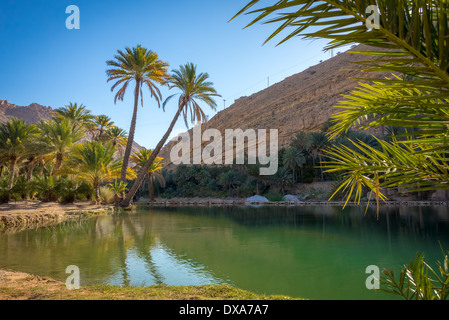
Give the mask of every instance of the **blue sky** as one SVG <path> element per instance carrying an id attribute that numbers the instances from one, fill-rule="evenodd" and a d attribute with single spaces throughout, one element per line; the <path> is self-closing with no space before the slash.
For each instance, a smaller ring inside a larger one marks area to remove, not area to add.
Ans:
<path id="1" fill-rule="evenodd" d="M 272 84 L 330 57 L 322 49 L 325 43 L 321 40 L 305 41 L 298 38 L 277 47 L 275 41 L 263 45 L 264 41 L 274 29 L 274 25 L 268 26 L 259 24 L 247 29 L 243 29 L 252 17 L 242 16 L 231 22 L 227 21 L 246 4 L 248 0 L 198 0 L 180 1 L 130 0 L 126 1 L 104 0 L 0 0 L 0 39 L 2 46 L 0 53 L 0 100 L 8 100 L 12 103 L 25 106 L 34 102 L 55 108 L 74 102 L 85 105 L 95 114 L 105 114 L 111 117 L 116 125 L 128 131 L 132 115 L 133 99 L 132 89 L 127 94 L 124 101 L 114 104 L 114 93 L 110 90 L 111 84 L 106 81 L 106 61 L 112 59 L 118 50 L 139 44 L 158 53 L 161 59 L 169 63 L 172 70 L 187 62 L 192 62 L 198 65 L 198 71 L 208 73 L 221 97 L 216 99 L 219 111 L 223 109 L 225 98 L 227 107 L 238 97 L 252 94 L 267 87 L 267 76 Z M 135 141 L 148 148 L 153 148 L 161 138 L 175 113 L 176 101 L 172 100 L 164 113 L 149 94 L 144 93 L 144 106 L 139 108 Z M 80 11 L 80 30 L 70 30 L 66 28 L 66 8 L 70 5 L 77 5 Z M 180 119 L 175 128 L 175 132 L 186 131 L 185 122 Z M 164 98 L 174 93 L 162 88 Z M 210 118 L 216 113 L 209 109 L 204 109 Z"/>

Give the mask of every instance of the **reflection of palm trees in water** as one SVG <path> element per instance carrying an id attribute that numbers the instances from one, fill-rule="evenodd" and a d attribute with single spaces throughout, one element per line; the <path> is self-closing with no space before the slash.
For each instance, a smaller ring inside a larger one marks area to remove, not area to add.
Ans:
<path id="1" fill-rule="evenodd" d="M 134 239 L 135 247 L 137 256 L 144 261 L 147 269 L 154 278 L 156 284 L 163 284 L 165 279 L 163 275 L 158 271 L 151 254 L 151 250 L 156 244 L 156 237 L 151 234 L 150 226 L 146 224 L 141 236 L 128 215 L 121 216 L 115 221 L 116 231 L 118 231 L 118 237 L 119 255 L 121 267 L 123 274 L 124 285 L 126 286 L 130 285 L 129 275 L 127 271 L 126 260 L 128 250 L 125 245 L 125 239 L 123 227 L 126 226 L 127 230 Z"/>

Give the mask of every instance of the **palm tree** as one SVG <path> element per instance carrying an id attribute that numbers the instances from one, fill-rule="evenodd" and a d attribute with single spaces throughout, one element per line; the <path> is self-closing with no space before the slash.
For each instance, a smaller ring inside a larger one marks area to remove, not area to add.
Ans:
<path id="1" fill-rule="evenodd" d="M 125 151 L 121 173 L 121 180 L 125 181 L 126 177 L 126 173 L 134 139 L 137 116 L 139 96 L 143 107 L 143 95 L 142 88 L 145 84 L 150 91 L 151 97 L 155 98 L 159 106 L 162 99 L 162 96 L 156 84 L 165 85 L 168 76 L 167 72 L 168 64 L 160 60 L 156 53 L 139 45 L 131 49 L 132 48 L 126 47 L 125 52 L 118 50 L 113 60 L 110 60 L 105 63 L 112 68 L 106 71 L 108 77 L 107 81 L 116 81 L 110 90 L 114 91 L 119 86 L 121 86 L 117 92 L 114 100 L 115 104 L 119 100 L 123 101 L 127 89 L 130 82 L 135 81 L 134 100 L 134 105 L 133 114 L 130 127 L 127 144 Z"/>
<path id="2" fill-rule="evenodd" d="M 13 118 L 5 123 L 0 125 L 0 157 L 5 163 L 9 163 L 9 178 L 8 187 L 12 189 L 17 164 L 24 159 L 26 159 L 27 153 L 26 146 L 32 139 L 36 132 L 36 128 L 35 125 L 28 125 L 22 120 Z"/>
<path id="3" fill-rule="evenodd" d="M 174 70 L 169 79 L 169 85 L 170 89 L 176 89 L 180 90 L 177 111 L 169 127 L 164 135 L 155 148 L 152 154 L 145 165 L 121 205 L 126 207 L 130 204 L 132 199 L 143 181 L 147 172 L 170 135 L 182 112 L 186 123 L 190 113 L 192 122 L 197 121 L 206 122 L 207 118 L 203 111 L 198 103 L 200 101 L 206 104 L 215 111 L 216 103 L 213 98 L 220 96 L 213 87 L 213 83 L 208 81 L 209 75 L 206 73 L 197 73 L 197 66 L 191 63 L 180 66 L 179 70 Z M 167 97 L 163 104 L 164 109 L 167 102 L 177 94 Z"/>
<path id="4" fill-rule="evenodd" d="M 76 175 L 78 179 L 88 182 L 93 186 L 96 195 L 95 200 L 97 204 L 101 201 L 100 194 L 100 184 L 103 182 L 108 181 L 117 176 L 120 170 L 120 161 L 113 158 L 116 151 L 111 144 L 98 141 L 94 141 L 92 142 L 85 142 L 82 144 L 75 145 L 73 156 L 72 154 L 70 161 L 70 167 Z"/>
<path id="5" fill-rule="evenodd" d="M 114 147 L 117 147 L 122 146 L 126 143 L 127 137 L 127 132 L 124 130 L 116 126 L 112 126 L 106 131 L 107 139 L 107 140 L 111 142 Z"/>
<path id="6" fill-rule="evenodd" d="M 94 117 L 93 123 L 95 124 L 96 128 L 96 135 L 93 139 L 100 141 L 103 139 L 103 135 L 105 132 L 110 130 L 114 125 L 114 123 L 109 116 L 103 115 L 99 115 Z"/>
<path id="7" fill-rule="evenodd" d="M 73 145 L 77 143 L 83 136 L 79 127 L 74 128 L 70 121 L 66 118 L 54 118 L 54 119 L 38 123 L 38 129 L 40 133 L 38 137 L 36 146 L 40 146 L 41 150 L 46 150 L 48 154 L 52 154 L 55 161 L 54 171 L 58 171 L 61 167 L 63 161 L 69 154 Z"/>
<path id="8" fill-rule="evenodd" d="M 290 148 L 286 150 L 283 156 L 283 165 L 291 170 L 292 170 L 294 181 L 296 181 L 296 168 L 300 167 L 301 169 L 306 162 L 306 160 L 302 152 L 301 153 L 298 149 L 291 147 Z"/>
<path id="9" fill-rule="evenodd" d="M 54 110 L 54 118 L 63 118 L 67 119 L 71 122 L 73 131 L 92 121 L 94 117 L 91 115 L 91 111 L 87 109 L 83 104 L 79 105 L 76 103 L 70 103 L 64 107 Z"/>
<path id="10" fill-rule="evenodd" d="M 294 184 L 294 178 L 291 172 L 286 168 L 280 168 L 277 172 L 273 177 L 273 181 L 274 185 L 278 186 L 283 195 L 284 193 L 285 195 L 286 188 Z"/>
<path id="11" fill-rule="evenodd" d="M 127 189 L 127 183 L 120 180 L 115 180 L 108 186 L 111 191 L 114 192 L 114 196 L 115 204 L 117 205 L 120 203 L 122 195 Z"/>
<path id="12" fill-rule="evenodd" d="M 162 164 L 163 158 L 157 156 L 147 172 L 146 177 L 147 182 L 149 190 L 149 197 L 150 201 L 154 201 L 154 183 L 156 180 L 160 183 L 162 187 L 165 187 L 165 179 L 162 173 L 164 162 Z M 135 154 L 130 157 L 131 162 L 135 163 L 135 169 L 139 172 L 143 168 L 153 152 L 153 150 L 143 148 L 139 150 Z"/>
<path id="13" fill-rule="evenodd" d="M 281 42 L 288 41 L 298 36 L 308 39 L 321 38 L 329 40 L 326 51 L 353 44 L 367 45 L 351 52 L 368 56 L 381 56 L 382 60 L 368 58 L 358 63 L 364 72 L 390 72 L 392 76 L 374 80 L 368 78 L 339 102 L 340 111 L 333 116 L 334 124 L 329 130 L 332 139 L 356 125 L 364 129 L 386 126 L 411 127 L 416 131 L 402 140 L 394 139 L 390 142 L 379 140 L 380 150 L 375 149 L 363 142 L 352 142 L 354 147 L 334 146 L 327 152 L 331 160 L 325 164 L 329 172 L 338 172 L 345 180 L 337 191 L 347 190 L 347 202 L 353 194 L 360 203 L 363 186 L 375 192 L 377 201 L 382 197 L 381 188 L 392 188 L 410 186 L 410 191 L 445 189 L 449 188 L 449 177 L 447 173 L 448 133 L 449 112 L 447 108 L 449 101 L 449 57 L 448 42 L 449 32 L 448 17 L 449 3 L 445 0 L 401 0 L 397 1 L 381 0 L 328 0 L 276 1 L 251 10 L 262 1 L 251 0 L 236 16 L 246 13 L 252 13 L 258 15 L 249 25 L 268 19 L 265 23 L 279 23 L 280 25 L 267 41 L 281 34 L 285 35 Z M 371 30 L 367 29 L 367 10 L 368 6 L 376 6 L 380 19 L 379 24 Z"/>
<path id="14" fill-rule="evenodd" d="M 322 163 L 322 154 L 324 150 L 324 149 L 330 145 L 330 141 L 327 135 L 323 132 L 310 132 L 307 137 L 307 142 L 309 152 L 313 155 L 312 156 L 313 165 L 315 168 L 315 160 L 316 156 L 318 156 L 320 164 L 321 167 Z M 321 180 L 322 181 L 324 181 L 324 175 L 323 170 L 320 166 Z"/>

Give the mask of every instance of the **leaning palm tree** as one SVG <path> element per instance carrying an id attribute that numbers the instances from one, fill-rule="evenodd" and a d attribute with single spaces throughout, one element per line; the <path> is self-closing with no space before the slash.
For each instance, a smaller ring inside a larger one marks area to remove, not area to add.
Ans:
<path id="1" fill-rule="evenodd" d="M 0 161 L 2 161 L 9 164 L 9 176 L 8 187 L 12 188 L 14 182 L 14 178 L 17 165 L 19 162 L 27 158 L 27 145 L 32 139 L 36 132 L 36 128 L 35 125 L 28 125 L 22 120 L 13 118 L 5 123 L 0 125 Z"/>
<path id="2" fill-rule="evenodd" d="M 376 200 L 385 199 L 380 190 L 384 188 L 410 187 L 409 191 L 444 189 L 449 188 L 447 137 L 449 133 L 449 112 L 447 107 L 449 103 L 449 26 L 448 22 L 449 2 L 445 0 L 353 0 L 282 0 L 261 4 L 261 0 L 251 0 L 236 16 L 244 13 L 255 14 L 256 18 L 247 26 L 263 21 L 269 24 L 280 24 L 267 41 L 284 34 L 281 42 L 289 41 L 298 36 L 306 39 L 321 38 L 329 40 L 326 51 L 353 44 L 367 45 L 351 52 L 368 56 L 364 61 L 359 62 L 359 70 L 367 72 L 389 72 L 392 76 L 374 80 L 365 78 L 354 91 L 346 95 L 337 106 L 342 110 L 334 115 L 330 134 L 333 139 L 357 124 L 365 129 L 386 126 L 395 126 L 413 129 L 413 133 L 401 140 L 393 138 L 391 142 L 378 141 L 381 150 L 375 149 L 363 142 L 352 141 L 353 148 L 333 146 L 328 153 L 330 161 L 325 164 L 329 172 L 338 172 L 345 180 L 337 191 L 347 191 L 347 202 L 355 193 L 355 199 L 360 203 L 363 187 L 367 187 L 376 193 Z M 383 59 L 371 59 L 375 55 Z M 377 14 L 378 22 L 372 20 Z"/>
<path id="3" fill-rule="evenodd" d="M 185 122 L 187 123 L 189 114 L 192 122 L 198 121 L 202 122 L 206 122 L 207 118 L 199 104 L 200 100 L 214 110 L 216 109 L 216 103 L 213 98 L 220 96 L 213 87 L 213 83 L 208 80 L 210 76 L 206 73 L 197 73 L 197 66 L 192 63 L 188 63 L 180 66 L 179 70 L 174 70 L 169 79 L 169 83 L 170 89 L 176 89 L 180 90 L 177 111 L 168 129 L 153 151 L 153 152 L 137 177 L 133 185 L 121 205 L 126 207 L 130 205 L 132 199 L 145 178 L 145 174 L 149 169 L 169 137 L 179 117 L 182 112 Z M 168 101 L 178 94 L 167 97 L 163 104 L 164 110 Z"/>
<path id="4" fill-rule="evenodd" d="M 154 201 L 154 183 L 156 180 L 160 183 L 162 187 L 165 187 L 165 179 L 162 173 L 162 170 L 164 166 L 163 159 L 162 157 L 156 157 L 149 169 L 146 175 L 146 178 L 149 190 L 149 197 L 150 201 Z M 153 150 L 149 149 L 143 148 L 138 150 L 135 154 L 130 157 L 130 159 L 135 165 L 134 167 L 138 173 L 143 168 L 153 152 Z"/>
<path id="5" fill-rule="evenodd" d="M 143 95 L 142 88 L 145 84 L 151 93 L 151 97 L 155 98 L 159 106 L 162 99 L 161 93 L 156 85 L 166 85 L 168 63 L 161 61 L 156 53 L 139 45 L 133 48 L 127 47 L 124 52 L 119 50 L 115 56 L 114 60 L 110 60 L 105 63 L 112 68 L 106 71 L 108 77 L 107 81 L 116 81 L 110 90 L 114 91 L 117 87 L 121 86 L 117 92 L 114 100 L 115 104 L 119 100 L 123 101 L 127 88 L 132 81 L 135 81 L 134 100 L 134 106 L 127 144 L 125 151 L 121 175 L 121 180 L 125 182 L 129 158 L 131 154 L 135 131 L 139 99 L 143 107 Z"/>

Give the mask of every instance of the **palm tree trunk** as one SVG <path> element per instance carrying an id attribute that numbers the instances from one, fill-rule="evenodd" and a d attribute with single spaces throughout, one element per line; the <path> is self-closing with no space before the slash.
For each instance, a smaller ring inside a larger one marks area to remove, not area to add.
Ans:
<path id="1" fill-rule="evenodd" d="M 148 172 L 147 178 L 149 193 L 149 198 L 151 202 L 153 202 L 155 201 L 154 196 L 154 186 L 152 180 L 151 174 L 149 173 Z"/>
<path id="2" fill-rule="evenodd" d="M 11 189 L 13 185 L 14 181 L 15 170 L 17 159 L 12 157 L 9 169 L 10 173 L 9 181 L 8 186 L 9 189 Z"/>
<path id="3" fill-rule="evenodd" d="M 318 153 L 318 155 L 320 163 L 320 169 L 321 177 L 321 181 L 324 181 L 324 177 L 323 168 L 321 167 L 322 165 L 322 158 L 321 153 Z"/>
<path id="4" fill-rule="evenodd" d="M 96 194 L 95 199 L 95 203 L 98 204 L 101 202 L 100 192 L 99 183 L 95 182 L 94 182 L 94 186 Z"/>
<path id="5" fill-rule="evenodd" d="M 130 204 L 134 196 L 145 178 L 146 174 L 170 135 L 183 109 L 184 105 L 180 106 L 167 131 L 163 137 L 153 151 L 150 157 L 141 170 L 128 193 L 125 198 L 120 205 L 123 207 L 129 207 Z"/>
<path id="6" fill-rule="evenodd" d="M 123 161 L 121 173 L 121 181 L 126 182 L 126 174 L 131 153 L 133 143 L 137 118 L 138 104 L 139 97 L 140 81 L 136 80 L 136 86 L 134 96 L 135 94 L 134 101 L 134 107 L 132 119 L 126 147 L 124 156 Z"/>
<path id="7" fill-rule="evenodd" d="M 36 163 L 35 158 L 31 158 L 27 168 L 27 181 L 31 181 L 32 179 L 33 172 L 36 165 Z"/>
<path id="8" fill-rule="evenodd" d="M 54 169 L 54 171 L 58 171 L 61 167 L 63 158 L 62 154 L 58 153 L 56 157 L 56 161 Z"/>

